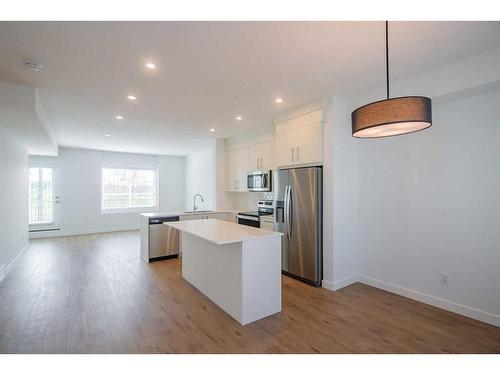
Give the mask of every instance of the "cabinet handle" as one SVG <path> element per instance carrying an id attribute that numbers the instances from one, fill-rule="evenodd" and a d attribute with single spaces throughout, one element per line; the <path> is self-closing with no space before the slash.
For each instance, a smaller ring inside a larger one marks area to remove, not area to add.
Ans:
<path id="1" fill-rule="evenodd" d="M 260 168 L 262 171 L 263 167 L 263 158 L 260 158 Z"/>
<path id="2" fill-rule="evenodd" d="M 292 161 L 295 161 L 294 150 L 293 146 L 291 150 L 292 150 Z"/>
<path id="3" fill-rule="evenodd" d="M 257 158 L 257 167 L 256 167 L 258 171 L 259 167 L 259 158 Z"/>
<path id="4" fill-rule="evenodd" d="M 297 161 L 300 161 L 299 152 L 299 147 L 297 147 L 296 158 L 297 156 Z"/>

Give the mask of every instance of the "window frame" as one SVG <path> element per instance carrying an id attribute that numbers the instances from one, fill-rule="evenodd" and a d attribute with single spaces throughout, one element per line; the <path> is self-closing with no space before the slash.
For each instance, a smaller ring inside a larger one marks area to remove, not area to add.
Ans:
<path id="1" fill-rule="evenodd" d="M 100 172 L 100 208 L 101 214 L 119 214 L 134 213 L 153 212 L 158 210 L 159 190 L 159 169 L 152 167 L 130 167 L 107 165 L 101 165 Z M 104 208 L 104 196 L 103 173 L 103 169 L 118 169 L 133 170 L 154 171 L 155 175 L 155 207 L 140 207 L 118 208 L 114 208 L 108 209 Z"/>

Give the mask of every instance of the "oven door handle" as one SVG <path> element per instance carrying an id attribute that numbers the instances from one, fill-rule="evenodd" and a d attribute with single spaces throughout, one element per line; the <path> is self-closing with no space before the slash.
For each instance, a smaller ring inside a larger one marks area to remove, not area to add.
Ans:
<path id="1" fill-rule="evenodd" d="M 238 219 L 242 219 L 254 221 L 259 222 L 260 220 L 261 219 L 252 216 L 240 215 L 238 215 Z"/>

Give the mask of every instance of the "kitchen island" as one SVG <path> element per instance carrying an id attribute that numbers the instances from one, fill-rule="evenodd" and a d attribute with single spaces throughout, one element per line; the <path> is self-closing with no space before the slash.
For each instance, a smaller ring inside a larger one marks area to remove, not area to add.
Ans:
<path id="1" fill-rule="evenodd" d="M 281 311 L 281 233 L 214 219 L 204 219 L 173 222 L 163 224 L 181 231 L 182 265 L 182 277 L 186 280 L 240 323 L 244 325 Z"/>

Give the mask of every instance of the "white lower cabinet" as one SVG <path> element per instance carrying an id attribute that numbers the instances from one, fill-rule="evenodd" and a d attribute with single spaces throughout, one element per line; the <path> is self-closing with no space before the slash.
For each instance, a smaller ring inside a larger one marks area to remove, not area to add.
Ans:
<path id="1" fill-rule="evenodd" d="M 231 221 L 232 217 L 230 219 L 229 215 L 233 215 L 232 213 L 224 212 L 213 212 L 211 213 L 202 213 L 198 214 L 180 215 L 178 219 L 182 221 L 187 220 L 192 220 L 209 219 L 214 219 L 226 221 Z"/>
<path id="2" fill-rule="evenodd" d="M 226 212 L 219 212 L 221 213 L 216 213 L 206 214 L 207 218 L 210 218 L 219 220 L 228 221 L 228 213 Z"/>
<path id="3" fill-rule="evenodd" d="M 179 216 L 179 220 L 181 221 L 186 220 L 197 220 L 204 219 L 206 215 L 196 214 L 191 214 L 187 215 L 183 215 Z"/>

